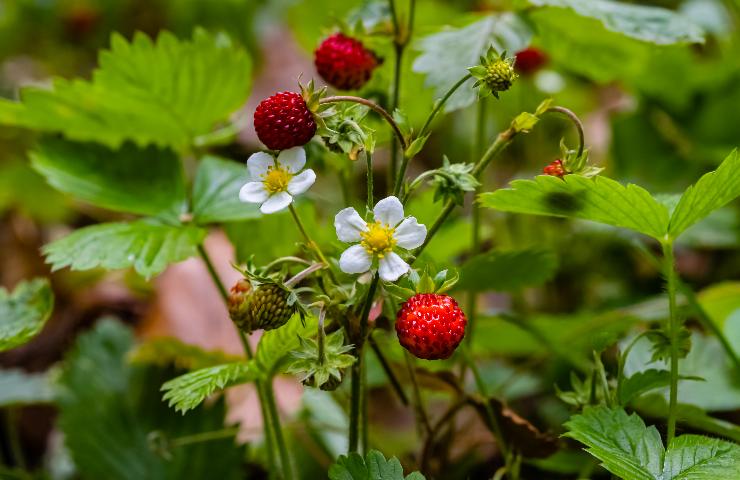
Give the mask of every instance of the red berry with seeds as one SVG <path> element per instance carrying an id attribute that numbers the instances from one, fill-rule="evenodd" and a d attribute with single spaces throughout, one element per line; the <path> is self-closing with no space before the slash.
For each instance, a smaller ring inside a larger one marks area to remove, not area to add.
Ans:
<path id="1" fill-rule="evenodd" d="M 549 164 L 543 169 L 543 173 L 546 175 L 554 176 L 562 178 L 566 173 L 564 168 L 563 163 L 559 158 Z"/>
<path id="2" fill-rule="evenodd" d="M 530 75 L 535 73 L 548 62 L 548 57 L 543 51 L 535 47 L 529 47 L 516 53 L 515 69 L 523 75 Z"/>
<path id="3" fill-rule="evenodd" d="M 397 315 L 396 324 L 396 331 L 401 345 L 418 358 L 433 360 L 449 358 L 460 343 L 464 337 L 467 319 L 455 300 L 446 294 L 419 293 L 409 298 L 402 306 Z"/>
<path id="4" fill-rule="evenodd" d="M 282 150 L 304 145 L 310 141 L 316 133 L 317 125 L 313 115 L 302 96 L 294 92 L 280 92 L 262 101 L 257 108 L 254 115 L 254 126 L 258 137 L 270 150 Z"/>
<path id="5" fill-rule="evenodd" d="M 372 72 L 379 64 L 378 59 L 373 52 L 365 48 L 360 41 L 337 32 L 325 39 L 315 51 L 315 65 L 319 74 L 331 85 L 340 90 L 355 90 L 361 88 L 370 79 Z"/>

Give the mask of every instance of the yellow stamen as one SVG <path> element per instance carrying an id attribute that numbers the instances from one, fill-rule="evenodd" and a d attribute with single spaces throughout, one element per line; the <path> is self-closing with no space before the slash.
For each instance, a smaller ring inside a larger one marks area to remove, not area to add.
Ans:
<path id="1" fill-rule="evenodd" d="M 273 166 L 269 166 L 267 172 L 262 175 L 264 188 L 271 194 L 286 191 L 289 183 L 293 175 L 279 164 L 277 163 Z"/>
<path id="2" fill-rule="evenodd" d="M 361 244 L 369 254 L 377 256 L 382 259 L 386 254 L 391 252 L 396 245 L 396 241 L 393 235 L 395 229 L 387 225 L 380 222 L 368 224 L 368 230 L 360 234 L 362 238 Z"/>

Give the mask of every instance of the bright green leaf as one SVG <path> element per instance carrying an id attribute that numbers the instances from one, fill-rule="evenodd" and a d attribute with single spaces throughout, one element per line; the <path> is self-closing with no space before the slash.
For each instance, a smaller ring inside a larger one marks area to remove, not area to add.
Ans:
<path id="1" fill-rule="evenodd" d="M 644 393 L 657 388 L 668 386 L 670 382 L 670 372 L 667 370 L 649 369 L 644 371 L 638 372 L 624 379 L 619 390 L 619 401 L 621 405 L 627 405 L 630 401 Z"/>
<path id="2" fill-rule="evenodd" d="M 421 53 L 412 66 L 414 71 L 426 75 L 425 85 L 433 88 L 436 96 L 441 97 L 466 74 L 468 68 L 477 65 L 490 46 L 501 52 L 505 51 L 514 53 L 526 47 L 532 35 L 527 25 L 516 15 L 509 13 L 497 15 L 490 15 L 461 28 L 449 28 L 437 33 L 421 38 L 419 42 Z M 471 105 L 476 101 L 477 93 L 472 87 L 472 78 L 454 93 L 445 104 L 445 110 L 449 112 Z"/>
<path id="3" fill-rule="evenodd" d="M 715 210 L 719 209 L 740 195 L 740 153 L 736 149 L 724 160 L 717 170 L 706 174 L 700 178 L 696 184 L 688 188 L 682 196 L 671 217 L 668 231 L 671 236 L 675 238 L 692 225 L 706 217 Z"/>
<path id="4" fill-rule="evenodd" d="M 0 407 L 4 407 L 22 405 L 29 405 L 43 403 L 49 403 L 53 401 L 55 396 L 55 392 L 50 377 L 48 373 L 38 374 L 32 374 L 24 372 L 20 370 L 0 370 Z"/>
<path id="5" fill-rule="evenodd" d="M 60 132 L 72 140 L 97 142 L 116 148 L 128 139 L 140 145 L 154 144 L 184 149 L 191 145 L 196 137 L 210 132 L 217 123 L 224 121 L 244 103 L 250 90 L 251 62 L 246 52 L 235 46 L 223 35 L 213 35 L 197 29 L 191 41 L 180 41 L 168 32 L 161 33 L 155 42 L 138 32 L 130 43 L 117 33 L 112 36 L 110 50 L 100 53 L 99 67 L 93 74 L 92 81 L 57 79 L 50 90 L 28 87 L 21 92 L 21 104 L 0 99 L 0 122 L 48 132 Z"/>
<path id="6" fill-rule="evenodd" d="M 117 151 L 95 144 L 75 143 L 56 138 L 46 138 L 31 155 L 32 163 L 35 169 L 43 175 L 54 188 L 97 206 L 118 211 L 177 219 L 185 208 L 186 198 L 182 166 L 173 151 L 153 148 L 140 149 L 129 143 Z"/>
<path id="7" fill-rule="evenodd" d="M 541 175 L 532 180 L 514 180 L 509 188 L 483 194 L 479 197 L 482 205 L 504 211 L 540 215 L 576 218 L 594 221 L 614 226 L 628 228 L 659 239 L 664 237 L 668 224 L 668 212 L 665 206 L 658 202 L 644 189 L 634 184 L 624 185 L 605 177 L 588 178 L 577 175 L 568 175 L 563 178 Z"/>
<path id="8" fill-rule="evenodd" d="M 40 278 L 18 284 L 13 292 L 9 293 L 6 289 L 0 287 L 0 352 L 19 346 L 29 341 L 40 332 L 53 310 L 54 296 L 48 280 Z"/>
<path id="9" fill-rule="evenodd" d="M 662 479 L 669 480 L 711 480 L 740 478 L 740 446 L 723 440 L 696 435 L 687 434 L 675 438 L 670 444 L 665 456 L 665 462 Z"/>
<path id="10" fill-rule="evenodd" d="M 205 230 L 191 225 L 175 226 L 142 220 L 130 223 L 107 223 L 82 228 L 59 240 L 47 245 L 43 249 L 47 263 L 51 264 L 53 270 L 69 267 L 75 270 L 84 270 L 100 267 L 110 270 L 133 267 L 138 273 L 148 278 L 163 271 L 170 263 L 175 263 L 186 259 L 197 254 L 196 246 L 201 243 L 206 234 Z"/>
<path id="11" fill-rule="evenodd" d="M 343 455 L 338 458 L 336 463 L 330 467 L 329 474 L 329 480 L 425 480 L 424 476 L 418 472 L 414 472 L 405 477 L 403 473 L 403 468 L 397 458 L 393 457 L 387 461 L 382 453 L 376 450 L 370 450 L 364 458 L 357 453 L 351 453 L 347 456 Z"/>
<path id="12" fill-rule="evenodd" d="M 247 182 L 248 174 L 245 166 L 234 162 L 207 155 L 201 162 L 196 175 L 193 190 L 193 210 L 194 220 L 200 224 L 244 220 L 261 217 L 257 204 L 242 203 L 239 199 L 238 194 L 241 187 Z"/>
<path id="13" fill-rule="evenodd" d="M 251 381 L 256 377 L 253 364 L 245 362 L 235 362 L 226 364 L 200 369 L 175 378 L 162 385 L 162 391 L 166 392 L 163 397 L 163 401 L 168 401 L 169 406 L 182 413 L 192 410 L 199 405 L 210 395 L 217 391 L 223 390 L 227 387 Z"/>
<path id="14" fill-rule="evenodd" d="M 525 248 L 512 250 L 496 250 L 474 257 L 463 265 L 456 288 L 472 291 L 511 291 L 530 286 L 540 285 L 553 277 L 556 271 L 558 264 L 557 256 L 550 250 L 539 248 Z"/>

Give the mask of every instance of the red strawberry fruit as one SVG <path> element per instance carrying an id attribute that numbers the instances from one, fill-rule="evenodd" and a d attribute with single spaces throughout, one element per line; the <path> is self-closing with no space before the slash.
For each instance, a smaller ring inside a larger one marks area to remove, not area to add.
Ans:
<path id="1" fill-rule="evenodd" d="M 336 33 L 326 38 L 318 47 L 315 52 L 315 65 L 319 74 L 331 85 L 340 90 L 355 90 L 360 88 L 370 79 L 372 72 L 379 64 L 378 59 L 373 52 L 365 48 L 360 41 L 340 33 Z"/>
<path id="2" fill-rule="evenodd" d="M 543 169 L 543 173 L 546 175 L 554 176 L 562 178 L 566 173 L 563 164 L 562 160 L 558 159 L 552 162 Z"/>
<path id="3" fill-rule="evenodd" d="M 463 339 L 467 322 L 466 316 L 459 307 L 456 301 L 449 295 L 430 293 L 418 293 L 408 299 L 402 306 L 397 315 L 396 324 L 396 331 L 401 345 L 418 358 L 433 360 L 449 358 Z"/>
<path id="4" fill-rule="evenodd" d="M 280 92 L 262 101 L 258 106 L 254 115 L 254 126 L 259 139 L 271 150 L 282 150 L 306 144 L 313 138 L 317 129 L 317 124 L 302 95 L 294 92 Z"/>
<path id="5" fill-rule="evenodd" d="M 548 62 L 548 57 L 543 51 L 535 47 L 529 47 L 516 53 L 515 69 L 523 75 L 530 75 L 535 73 Z"/>

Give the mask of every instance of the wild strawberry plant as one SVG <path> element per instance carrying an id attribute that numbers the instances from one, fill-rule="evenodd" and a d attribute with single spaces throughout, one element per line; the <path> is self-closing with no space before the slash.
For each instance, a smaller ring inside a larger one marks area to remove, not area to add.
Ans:
<path id="1" fill-rule="evenodd" d="M 123 358 L 135 343 L 129 331 L 109 320 L 82 338 L 56 378 L 7 373 L 2 381 L 27 388 L 0 395 L 1 405 L 55 401 L 71 455 L 84 478 L 236 478 L 241 454 L 233 441 L 237 428 L 223 428 L 224 404 L 219 395 L 235 385 L 253 384 L 263 426 L 258 453 L 249 456 L 274 478 L 308 478 L 299 461 L 298 435 L 278 412 L 274 382 L 285 373 L 299 380 L 308 395 L 341 419 L 327 473 L 332 480 L 454 478 L 434 457 L 454 434 L 456 414 L 468 408 L 496 441 L 485 472 L 467 472 L 470 478 L 520 479 L 593 472 L 598 466 L 621 479 L 740 478 L 740 435 L 736 426 L 705 413 L 706 399 L 690 403 L 705 376 L 696 357 L 713 348 L 729 363 L 723 378 L 740 366 L 737 348 L 676 271 L 675 247 L 685 233 L 740 196 L 740 155 L 734 151 L 680 195 L 656 195 L 639 186 L 612 180 L 590 158 L 587 132 L 575 110 L 548 98 L 530 111 L 514 112 L 496 135 L 488 135 L 487 114 L 521 81 L 525 95 L 538 71 L 554 61 L 598 83 L 633 76 L 649 63 L 656 48 L 668 56 L 704 39 L 701 29 L 675 11 L 602 0 L 529 0 L 516 3 L 510 12 L 487 14 L 466 25 L 416 38 L 415 2 L 369 2 L 317 42 L 314 59 L 318 77 L 307 71 L 294 91 L 276 92 L 258 103 L 251 123 L 237 111 L 250 94 L 251 56 L 224 35 L 197 29 L 191 38 L 136 33 L 130 41 L 114 34 L 90 80 L 55 80 L 49 89 L 25 87 L 18 101 L 0 100 L 0 122 L 37 132 L 40 138 L 29 154 L 33 167 L 54 188 L 94 207 L 126 214 L 124 220 L 85 226 L 47 244 L 42 251 L 52 270 L 129 269 L 148 279 L 187 257 L 200 257 L 220 294 L 245 352 L 235 357 L 166 339 L 145 342 L 130 354 L 135 364 L 172 364 L 187 372 L 161 379 L 162 400 L 183 416 L 150 413 L 154 392 L 139 392 L 142 373 Z M 493 211 L 581 220 L 632 236 L 633 251 L 663 273 L 667 301 L 652 318 L 636 307 L 597 315 L 598 321 L 553 326 L 547 318 L 529 321 L 525 297 L 498 316 L 497 328 L 516 327 L 570 369 L 570 385 L 554 386 L 563 418 L 560 442 L 513 411 L 500 387 L 493 389 L 489 370 L 511 368 L 500 364 L 481 369 L 487 349 L 482 293 L 541 285 L 553 277 L 559 260 L 548 248 L 491 248 L 481 237 L 515 236 Z M 51 289 L 38 279 L 0 294 L 0 349 L 16 348 L 39 332 L 52 309 Z M 491 179 L 498 157 L 515 142 L 524 145 L 550 116 L 563 120 L 576 131 L 575 143 L 548 136 L 545 141 L 560 146 L 560 156 L 541 161 L 542 175 L 514 180 L 497 189 Z M 375 365 L 404 407 L 412 409 L 420 441 L 400 453 L 371 435 L 369 365 Z M 471 106 L 478 112 L 470 163 L 434 144 L 437 168 L 421 168 L 419 157 L 430 146 L 441 117 Z M 210 229 L 224 228 L 236 248 L 240 281 L 224 285 L 203 243 Z M 438 99 L 413 121 L 401 93 L 403 83 L 421 75 Z M 339 179 L 343 200 L 318 215 L 312 207 L 312 187 L 333 175 Z M 244 130 L 253 131 L 266 148 L 236 162 L 220 150 Z M 101 440 L 107 435 L 130 438 L 129 448 L 119 456 Z M 301 237 L 287 254 L 276 247 L 296 233 Z M 362 189 L 347 179 L 364 163 Z M 411 72 L 404 70 L 414 44 L 419 49 Z M 576 440 L 593 458 L 583 457 L 566 439 Z M 90 430 L 75 427 L 90 414 Z M 142 415 L 132 430 L 124 421 Z M 687 313 L 699 322 L 687 326 Z"/>

